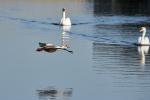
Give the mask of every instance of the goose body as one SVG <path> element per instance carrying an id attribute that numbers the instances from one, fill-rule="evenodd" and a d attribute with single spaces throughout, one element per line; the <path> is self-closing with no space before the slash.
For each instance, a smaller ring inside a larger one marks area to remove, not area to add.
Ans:
<path id="1" fill-rule="evenodd" d="M 45 49 L 64 49 L 69 48 L 65 45 L 59 46 L 57 46 L 53 44 L 45 43 L 41 43 L 40 41 L 39 46 Z"/>
<path id="2" fill-rule="evenodd" d="M 63 13 L 60 23 L 60 25 L 65 26 L 71 26 L 71 22 L 70 18 L 66 18 L 66 11 L 63 7 L 62 11 Z"/>
<path id="3" fill-rule="evenodd" d="M 142 32 L 142 37 L 141 35 L 138 39 L 138 44 L 142 46 L 142 45 L 145 46 L 143 45 L 147 46 L 145 45 L 150 45 L 149 38 L 144 36 L 146 35 L 146 28 L 145 27 L 141 27 L 140 32 Z"/>
<path id="4" fill-rule="evenodd" d="M 35 50 L 38 51 L 45 51 L 51 53 L 57 51 L 59 49 L 64 50 L 68 52 L 72 53 L 74 52 L 69 50 L 66 48 L 70 48 L 66 45 L 63 45 L 59 46 L 52 44 L 47 43 L 43 43 L 39 42 L 39 46 L 41 46 Z"/>

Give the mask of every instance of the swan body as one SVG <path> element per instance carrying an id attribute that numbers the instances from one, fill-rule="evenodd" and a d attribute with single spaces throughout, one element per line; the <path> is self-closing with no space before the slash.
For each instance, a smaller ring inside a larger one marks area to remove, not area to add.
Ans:
<path id="1" fill-rule="evenodd" d="M 141 45 L 150 45 L 149 38 L 144 36 L 146 35 L 146 28 L 145 27 L 141 27 L 140 32 L 142 32 L 142 37 L 141 35 L 138 39 L 138 44 Z"/>
<path id="2" fill-rule="evenodd" d="M 71 22 L 70 18 L 66 18 L 66 11 L 63 7 L 62 12 L 63 10 L 63 16 L 60 22 L 60 25 L 65 26 L 71 26 Z"/>
<path id="3" fill-rule="evenodd" d="M 142 38 L 141 35 L 138 39 L 138 44 L 144 45 L 149 44 L 149 38 L 147 37 Z"/>

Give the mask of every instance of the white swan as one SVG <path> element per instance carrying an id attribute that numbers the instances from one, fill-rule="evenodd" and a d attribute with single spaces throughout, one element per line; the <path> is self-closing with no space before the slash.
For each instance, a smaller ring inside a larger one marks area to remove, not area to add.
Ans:
<path id="1" fill-rule="evenodd" d="M 66 9 L 63 8 L 62 11 L 63 13 L 62 18 L 60 22 L 60 25 L 65 26 L 71 26 L 71 22 L 70 18 L 66 18 Z"/>
<path id="2" fill-rule="evenodd" d="M 146 27 L 141 27 L 140 32 L 142 32 L 142 37 L 141 35 L 138 39 L 138 44 L 141 45 L 150 45 L 149 40 L 149 38 L 144 36 L 146 35 Z"/>

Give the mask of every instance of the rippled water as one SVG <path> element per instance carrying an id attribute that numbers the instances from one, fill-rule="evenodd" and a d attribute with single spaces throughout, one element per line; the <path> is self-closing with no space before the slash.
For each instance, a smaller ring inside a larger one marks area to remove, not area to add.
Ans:
<path id="1" fill-rule="evenodd" d="M 133 44 L 137 42 L 137 38 L 141 35 L 138 30 L 141 26 L 147 26 L 147 36 L 150 37 L 150 30 L 149 26 L 150 22 L 149 13 L 149 1 L 145 0 L 136 2 L 128 0 L 124 1 L 113 0 L 113 3 L 108 0 L 64 0 L 60 1 L 46 0 L 19 0 L 0 0 L 0 43 L 1 47 L 0 58 L 0 99 L 11 100 L 49 100 L 53 99 L 60 100 L 94 100 L 98 99 L 107 100 L 113 99 L 114 100 L 149 100 L 150 88 L 150 58 L 149 47 L 138 47 Z M 70 47 L 68 49 L 74 53 L 71 53 L 66 50 L 59 49 L 46 51 L 37 52 L 36 49 L 39 48 L 39 42 L 49 43 L 59 45 L 65 44 Z M 62 27 L 59 26 L 59 22 L 61 17 L 61 10 L 64 6 L 68 9 L 67 14 L 70 17 L 73 24 L 70 28 Z"/>

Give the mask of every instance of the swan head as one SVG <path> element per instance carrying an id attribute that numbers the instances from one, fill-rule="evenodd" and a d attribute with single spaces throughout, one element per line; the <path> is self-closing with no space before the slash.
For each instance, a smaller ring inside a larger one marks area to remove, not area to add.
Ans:
<path id="1" fill-rule="evenodd" d="M 61 10 L 64 12 L 67 10 L 64 8 Z"/>
<path id="2" fill-rule="evenodd" d="M 140 32 L 146 32 L 146 27 L 141 27 L 139 31 Z"/>

